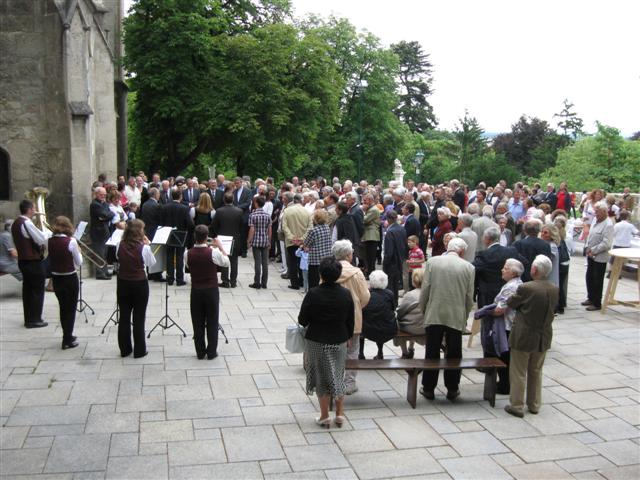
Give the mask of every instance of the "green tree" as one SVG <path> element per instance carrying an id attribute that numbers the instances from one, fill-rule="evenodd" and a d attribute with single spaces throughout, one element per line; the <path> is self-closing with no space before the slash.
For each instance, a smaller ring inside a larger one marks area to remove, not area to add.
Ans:
<path id="1" fill-rule="evenodd" d="M 583 134 L 584 121 L 572 110 L 575 105 L 566 98 L 563 103 L 563 108 L 560 113 L 552 115 L 553 117 L 559 119 L 557 124 L 565 136 L 570 137 L 575 141 L 579 135 Z"/>
<path id="2" fill-rule="evenodd" d="M 470 181 L 470 173 L 472 168 L 485 154 L 487 150 L 487 143 L 484 135 L 484 131 L 480 126 L 476 118 L 469 115 L 468 111 L 465 111 L 464 117 L 459 119 L 454 131 L 454 135 L 459 144 L 458 163 L 458 170 L 457 175 L 461 181 L 466 182 Z"/>
<path id="3" fill-rule="evenodd" d="M 400 103 L 395 110 L 396 115 L 408 126 L 411 131 L 420 133 L 434 129 L 437 125 L 437 120 L 434 114 L 432 106 L 426 98 L 432 94 L 432 65 L 429 59 L 429 55 L 423 52 L 421 45 L 416 41 L 409 42 L 403 41 L 391 45 L 391 49 L 399 58 L 399 83 L 400 93 L 399 97 Z"/>
<path id="4" fill-rule="evenodd" d="M 512 132 L 496 136 L 493 141 L 493 148 L 497 155 L 503 154 L 507 162 L 516 168 L 525 176 L 534 176 L 555 164 L 558 150 L 568 144 L 568 138 L 555 132 L 546 121 L 534 117 L 532 118 L 522 115 L 516 124 L 512 125 Z"/>

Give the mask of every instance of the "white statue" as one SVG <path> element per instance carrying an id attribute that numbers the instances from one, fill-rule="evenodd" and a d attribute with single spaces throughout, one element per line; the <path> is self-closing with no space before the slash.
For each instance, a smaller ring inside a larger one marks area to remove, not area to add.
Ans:
<path id="1" fill-rule="evenodd" d="M 399 159 L 395 159 L 394 162 L 394 168 L 393 173 L 396 183 L 397 181 L 399 185 L 404 185 L 404 181 L 403 179 L 406 172 L 405 172 Z"/>

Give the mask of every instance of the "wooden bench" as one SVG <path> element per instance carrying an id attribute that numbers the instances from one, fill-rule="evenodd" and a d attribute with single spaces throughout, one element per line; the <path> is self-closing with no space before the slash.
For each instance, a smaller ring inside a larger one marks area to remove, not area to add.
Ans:
<path id="1" fill-rule="evenodd" d="M 347 359 L 346 364 L 346 370 L 404 370 L 408 373 L 407 400 L 412 407 L 416 409 L 417 383 L 419 374 L 426 370 L 478 369 L 488 370 L 485 376 L 483 399 L 488 400 L 491 406 L 495 406 L 496 385 L 497 369 L 507 367 L 499 358 L 463 358 L 452 360 L 442 359 L 438 360 L 424 359 L 399 359 L 377 360 L 363 360 Z"/>

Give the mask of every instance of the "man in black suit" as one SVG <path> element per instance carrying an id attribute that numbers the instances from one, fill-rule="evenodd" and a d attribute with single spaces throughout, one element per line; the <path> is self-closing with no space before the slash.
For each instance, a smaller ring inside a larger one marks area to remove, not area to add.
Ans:
<path id="1" fill-rule="evenodd" d="M 424 231 L 428 229 L 427 225 L 430 217 L 431 212 L 431 208 L 429 204 L 429 193 L 425 191 L 420 192 L 419 197 L 417 201 L 419 209 L 419 212 L 415 212 L 414 215 L 418 215 L 421 228 L 420 244 L 420 248 L 424 251 L 426 251 L 427 243 L 427 238 L 428 236 L 424 234 Z"/>
<path id="2" fill-rule="evenodd" d="M 172 191 L 172 202 L 163 206 L 163 226 L 168 226 L 173 227 L 180 232 L 186 232 L 186 240 L 195 226 L 189 212 L 189 208 L 182 203 L 182 192 L 179 188 Z M 184 280 L 184 246 L 180 247 L 167 245 L 166 250 L 166 259 L 167 281 L 169 285 L 173 284 L 175 278 L 177 286 L 181 286 L 187 284 Z M 169 239 L 170 244 L 172 241 L 172 235 Z"/>
<path id="3" fill-rule="evenodd" d="M 454 179 L 450 181 L 450 186 L 453 191 L 452 199 L 455 204 L 459 207 L 460 213 L 464 213 L 466 211 L 465 198 L 465 194 L 464 190 L 460 185 L 458 179 Z"/>
<path id="4" fill-rule="evenodd" d="M 90 234 L 92 250 L 102 258 L 106 260 L 107 247 L 106 243 L 110 236 L 110 227 L 111 221 L 115 214 L 110 210 L 106 201 L 106 190 L 102 187 L 96 187 L 94 194 L 94 199 L 90 205 Z M 98 280 L 107 280 L 111 278 L 109 274 L 107 264 L 102 268 L 96 267 L 95 273 Z"/>
<path id="5" fill-rule="evenodd" d="M 353 217 L 348 214 L 349 209 L 346 203 L 342 202 L 337 202 L 335 210 L 337 217 L 334 226 L 336 233 L 336 240 L 341 240 L 345 239 L 351 241 L 353 247 L 359 246 L 360 238 L 355 227 Z M 355 259 L 351 261 L 353 263 Z"/>
<path id="6" fill-rule="evenodd" d="M 556 209 L 557 201 L 557 195 L 553 184 L 549 183 L 547 186 L 547 190 L 543 197 L 543 203 L 547 203 L 550 207 L 552 211 Z"/>
<path id="7" fill-rule="evenodd" d="M 357 257 L 358 264 L 361 268 L 364 265 L 365 261 L 364 262 L 365 255 L 363 251 L 363 245 L 361 240 L 364 233 L 364 212 L 358 202 L 358 194 L 353 191 L 349 191 L 345 196 L 345 202 L 348 207 L 348 214 L 353 220 L 353 224 L 355 228 L 357 236 L 357 243 L 353 244 L 354 250 L 354 257 Z"/>
<path id="8" fill-rule="evenodd" d="M 384 240 L 384 247 L 383 270 L 388 276 L 388 286 L 394 294 L 395 302 L 397 305 L 399 285 L 402 280 L 403 265 L 407 259 L 408 253 L 407 238 L 405 230 L 402 226 L 397 223 L 397 213 L 393 210 L 387 213 L 387 218 L 388 226 Z"/>
<path id="9" fill-rule="evenodd" d="M 226 288 L 235 288 L 237 284 L 238 255 L 242 247 L 242 243 L 246 243 L 246 238 L 241 237 L 243 225 L 243 211 L 239 208 L 233 205 L 234 201 L 234 194 L 230 192 L 224 194 L 224 205 L 217 210 L 210 226 L 211 236 L 215 238 L 217 235 L 233 236 L 233 244 L 231 252 L 227 252 L 230 264 L 230 275 L 229 268 L 221 268 L 221 274 L 222 282 L 220 286 Z"/>
<path id="10" fill-rule="evenodd" d="M 246 243 L 248 231 L 248 226 L 249 212 L 251 205 L 252 198 L 250 190 L 244 186 L 242 178 L 238 177 L 235 177 L 234 184 L 235 189 L 233 193 L 233 205 L 241 209 L 243 216 L 242 218 L 243 222 L 240 234 L 241 240 L 238 245 L 239 254 L 245 259 L 247 255 L 247 245 Z"/>
<path id="11" fill-rule="evenodd" d="M 200 195 L 199 186 L 193 183 L 196 183 L 190 178 L 186 180 L 186 187 L 183 192 L 182 201 L 183 204 L 190 208 L 196 206 L 198 203 Z"/>
<path id="12" fill-rule="evenodd" d="M 484 231 L 482 242 L 483 241 L 485 245 L 485 250 L 478 252 L 473 263 L 475 270 L 475 288 L 477 295 L 477 303 L 479 308 L 492 303 L 505 282 L 502 278 L 502 269 L 507 259 L 510 258 L 521 260 L 520 256 L 515 248 L 511 247 L 504 247 L 499 244 L 501 231 L 493 226 Z"/>
<path id="13" fill-rule="evenodd" d="M 154 187 L 149 188 L 149 198 L 142 206 L 140 212 L 140 218 L 145 224 L 145 234 L 149 240 L 152 240 L 159 225 L 163 224 L 163 208 L 158 201 L 160 197 L 160 191 Z M 149 273 L 148 277 L 149 280 L 158 281 L 162 281 L 162 273 L 161 272 Z"/>
<path id="14" fill-rule="evenodd" d="M 414 235 L 420 239 L 422 236 L 422 231 L 419 220 L 415 216 L 415 205 L 412 203 L 406 203 L 403 207 L 403 215 L 405 216 L 405 220 L 404 227 L 407 237 Z"/>
<path id="15" fill-rule="evenodd" d="M 171 202 L 172 201 L 171 196 L 171 188 L 170 183 L 168 180 L 164 180 L 161 184 L 160 193 L 160 199 L 159 201 L 161 205 L 165 205 Z"/>
<path id="16" fill-rule="evenodd" d="M 431 209 L 431 214 L 427 223 L 427 227 L 431 233 L 438 226 L 439 222 L 437 212 L 438 209 L 445 206 L 445 193 L 443 188 L 439 187 L 434 191 L 435 198 L 435 202 Z"/>
<path id="17" fill-rule="evenodd" d="M 541 220 L 531 219 L 524 224 L 523 232 L 526 237 L 515 242 L 513 246 L 521 256 L 520 260 L 523 264 L 525 268 L 522 279 L 525 283 L 531 280 L 530 272 L 533 261 L 537 255 L 542 254 L 550 258 L 552 257 L 550 247 L 548 243 L 538 237 L 542 224 Z"/>

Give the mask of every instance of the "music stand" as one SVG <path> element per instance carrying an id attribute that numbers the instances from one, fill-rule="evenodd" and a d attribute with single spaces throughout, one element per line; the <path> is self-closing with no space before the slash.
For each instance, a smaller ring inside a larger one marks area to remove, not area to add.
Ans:
<path id="1" fill-rule="evenodd" d="M 76 310 L 79 313 L 83 313 L 85 318 L 85 323 L 88 323 L 88 320 L 86 310 L 89 310 L 91 315 L 95 315 L 95 311 L 83 298 L 82 288 L 83 284 L 82 271 L 82 266 L 80 266 L 79 271 L 79 293 Z M 75 231 L 74 236 L 79 243 L 84 234 L 86 229 L 87 223 L 83 221 L 78 224 Z"/>
<path id="2" fill-rule="evenodd" d="M 148 333 L 147 338 L 150 338 L 152 332 L 159 327 L 165 330 L 175 325 L 182 333 L 184 338 L 187 336 L 185 331 L 174 321 L 168 313 L 168 301 L 169 297 L 168 292 L 168 282 L 165 282 L 165 314 Z M 165 242 L 158 239 L 156 234 L 153 240 L 153 244 L 160 244 L 164 243 L 167 247 L 174 247 L 178 248 L 186 246 L 187 232 L 185 231 L 172 230 Z M 175 261 L 172 258 L 171 261 Z"/>
<path id="3" fill-rule="evenodd" d="M 115 326 L 119 324 L 119 303 L 116 297 L 116 303 L 115 308 L 104 325 L 100 334 L 104 334 L 106 327 L 110 324 L 108 323 L 113 322 Z M 117 258 L 114 262 L 114 267 L 113 274 L 117 276 L 118 270 L 118 265 Z"/>

